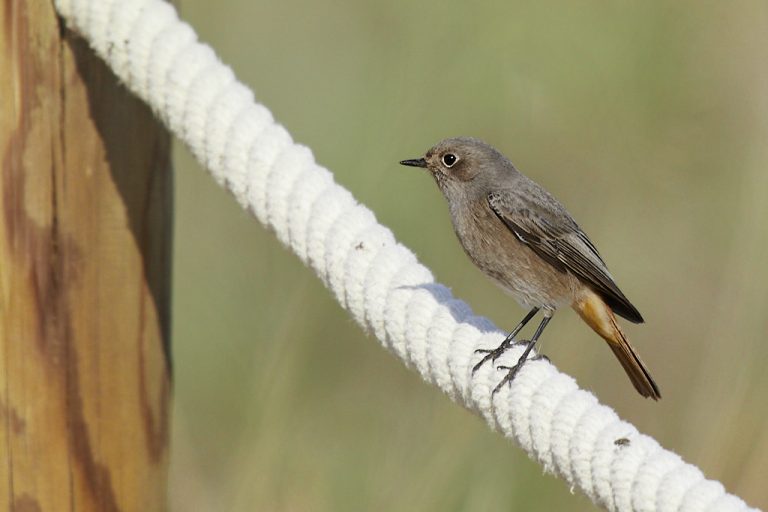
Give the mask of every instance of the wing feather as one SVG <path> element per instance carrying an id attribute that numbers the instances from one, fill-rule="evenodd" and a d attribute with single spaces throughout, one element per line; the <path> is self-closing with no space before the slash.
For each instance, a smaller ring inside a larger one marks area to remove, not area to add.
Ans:
<path id="1" fill-rule="evenodd" d="M 569 216 L 561 215 L 534 213 L 530 208 L 520 207 L 510 207 L 510 201 L 500 194 L 492 193 L 487 197 L 489 206 L 496 215 L 521 242 L 529 247 L 542 259 L 562 272 L 569 271 L 600 294 L 615 313 L 635 323 L 643 322 L 642 316 L 621 291 L 611 277 L 605 264 L 594 245 L 587 236 Z"/>

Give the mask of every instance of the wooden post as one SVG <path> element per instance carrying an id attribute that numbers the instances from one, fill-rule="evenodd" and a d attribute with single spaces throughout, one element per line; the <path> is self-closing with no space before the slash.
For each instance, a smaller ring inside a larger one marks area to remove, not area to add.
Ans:
<path id="1" fill-rule="evenodd" d="M 105 65 L 92 54 L 85 43 L 60 25 L 50 0 L 0 0 L 0 291 L 0 511 L 152 511 L 165 509 L 168 455 L 168 422 L 170 387 L 169 309 L 171 182 L 168 134 L 160 127 L 146 107 L 123 89 Z"/>

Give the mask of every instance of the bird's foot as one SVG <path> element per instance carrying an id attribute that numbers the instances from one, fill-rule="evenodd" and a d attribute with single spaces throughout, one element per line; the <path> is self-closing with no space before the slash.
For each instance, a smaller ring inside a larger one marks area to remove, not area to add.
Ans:
<path id="1" fill-rule="evenodd" d="M 536 356 L 528 358 L 521 357 L 515 365 L 511 366 L 502 365 L 495 367 L 499 370 L 507 370 L 507 374 L 497 385 L 493 390 L 492 395 L 495 395 L 504 385 L 512 382 L 526 361 L 533 361 L 543 359 L 549 362 L 551 360 L 546 356 L 538 353 Z"/>
<path id="2" fill-rule="evenodd" d="M 495 349 L 478 349 L 474 352 L 480 354 L 486 354 L 477 364 L 475 364 L 472 370 L 472 374 L 473 374 L 488 361 L 494 362 L 505 352 L 510 348 L 516 346 L 528 346 L 531 342 L 528 340 L 514 341 L 516 340 L 506 340 Z"/>

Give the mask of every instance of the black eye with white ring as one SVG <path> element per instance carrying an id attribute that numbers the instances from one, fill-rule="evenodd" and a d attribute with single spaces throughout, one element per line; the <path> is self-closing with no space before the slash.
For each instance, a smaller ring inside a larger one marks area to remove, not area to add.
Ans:
<path id="1" fill-rule="evenodd" d="M 453 166 L 458 160 L 458 159 L 455 154 L 449 153 L 447 153 L 442 156 L 442 161 L 445 166 L 449 168 Z"/>

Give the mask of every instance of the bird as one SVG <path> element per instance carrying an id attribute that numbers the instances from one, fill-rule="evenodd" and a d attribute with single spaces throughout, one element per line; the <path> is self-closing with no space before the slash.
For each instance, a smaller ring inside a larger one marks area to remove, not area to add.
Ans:
<path id="1" fill-rule="evenodd" d="M 575 310 L 584 322 L 606 341 L 637 391 L 644 397 L 659 400 L 661 396 L 659 388 L 615 318 L 619 316 L 633 323 L 644 323 L 642 315 L 618 287 L 594 244 L 562 204 L 541 186 L 520 172 L 507 157 L 486 142 L 472 137 L 454 137 L 440 141 L 419 158 L 399 161 L 401 165 L 427 169 L 447 201 L 454 232 L 469 258 L 480 270 L 529 311 L 498 347 L 491 349 L 478 349 L 476 353 L 485 355 L 472 367 L 473 374 L 489 360 L 492 364 L 513 345 L 524 345 L 525 349 L 515 365 L 496 367 L 507 372 L 494 389 L 493 394 L 512 381 L 521 369 L 556 311 L 566 306 Z M 520 331 L 540 311 L 543 317 L 530 340 L 517 340 Z"/>

